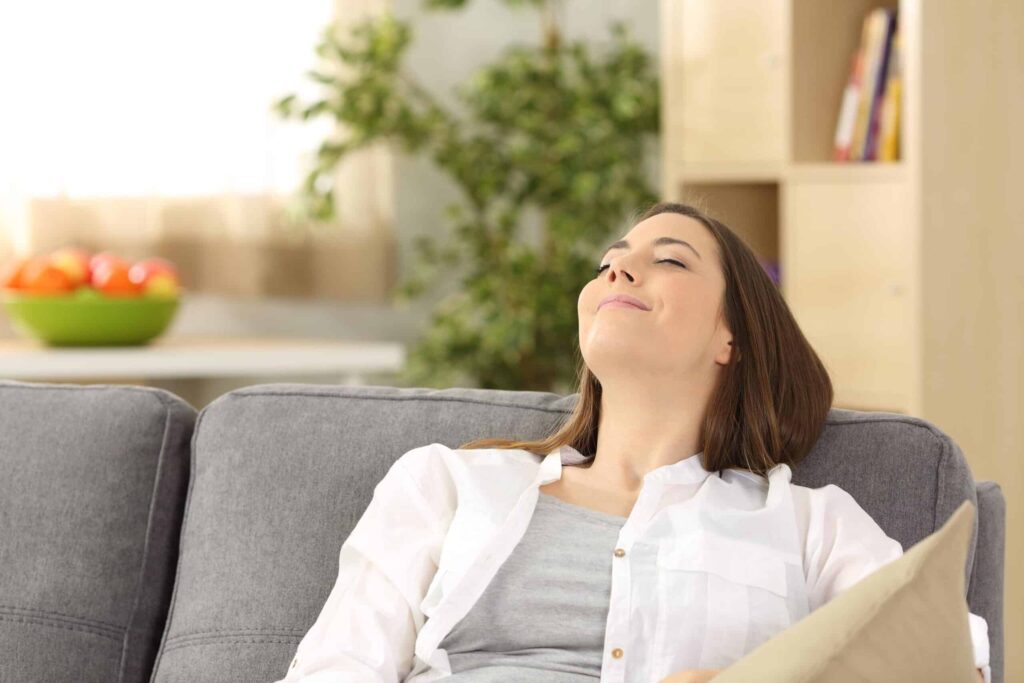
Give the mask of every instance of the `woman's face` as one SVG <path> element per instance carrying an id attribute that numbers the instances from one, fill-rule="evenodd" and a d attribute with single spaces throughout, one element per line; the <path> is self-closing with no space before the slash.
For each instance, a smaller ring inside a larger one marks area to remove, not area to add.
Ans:
<path id="1" fill-rule="evenodd" d="M 670 377 L 681 379 L 713 377 L 714 363 L 728 364 L 731 335 L 719 313 L 726 287 L 716 240 L 700 222 L 687 216 L 668 212 L 653 216 L 635 225 L 623 238 L 629 246 L 609 249 L 596 267 L 605 266 L 582 290 L 578 299 L 579 338 L 582 355 L 590 370 L 600 382 L 603 374 L 610 378 L 622 370 L 661 378 Z M 643 302 L 650 310 L 610 305 L 598 307 L 606 296 L 624 293 Z M 661 237 L 685 242 L 656 244 Z"/>

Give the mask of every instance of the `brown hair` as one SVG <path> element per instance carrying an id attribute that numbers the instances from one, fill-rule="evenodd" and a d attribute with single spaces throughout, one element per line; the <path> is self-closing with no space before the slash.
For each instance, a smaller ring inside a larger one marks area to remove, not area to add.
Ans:
<path id="1" fill-rule="evenodd" d="M 648 208 L 633 224 L 667 211 L 690 217 L 704 225 L 717 241 L 726 285 L 723 298 L 724 316 L 733 337 L 733 352 L 738 360 L 724 367 L 709 400 L 699 439 L 702 450 L 702 464 L 708 472 L 741 467 L 762 475 L 776 464 L 784 462 L 792 466 L 804 458 L 818 440 L 833 400 L 833 387 L 826 369 L 801 331 L 783 297 L 750 248 L 727 226 L 691 205 L 661 201 Z M 502 438 L 473 439 L 459 448 L 498 448 L 523 449 L 543 456 L 566 444 L 588 456 L 596 451 L 602 387 L 583 360 L 577 338 L 576 353 L 579 398 L 573 410 L 557 430 L 542 440 L 517 440 Z"/>

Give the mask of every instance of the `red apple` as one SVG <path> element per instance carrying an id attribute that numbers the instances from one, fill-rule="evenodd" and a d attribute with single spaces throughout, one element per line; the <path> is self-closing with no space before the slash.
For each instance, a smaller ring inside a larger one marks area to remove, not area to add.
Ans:
<path id="1" fill-rule="evenodd" d="M 84 249 L 73 247 L 63 247 L 52 252 L 49 256 L 49 262 L 67 273 L 74 287 L 90 283 L 90 253 Z"/>
<path id="2" fill-rule="evenodd" d="M 129 279 L 146 295 L 170 298 L 178 297 L 180 282 L 176 267 L 171 261 L 158 257 L 153 257 L 138 261 L 129 269 Z"/>
<path id="3" fill-rule="evenodd" d="M 94 267 L 91 285 L 105 295 L 116 296 L 136 296 L 140 294 L 140 288 L 130 280 L 128 274 L 130 269 L 128 264 L 119 260 L 110 259 L 99 263 Z"/>
<path id="4" fill-rule="evenodd" d="M 130 265 L 126 261 L 110 251 L 102 251 L 92 256 L 89 262 L 89 284 L 95 285 L 95 278 L 98 268 L 103 264 L 108 262 L 124 264 L 126 268 Z"/>
<path id="5" fill-rule="evenodd" d="M 72 292 L 75 288 L 67 273 L 49 262 L 46 257 L 31 258 L 26 265 L 20 279 L 20 288 L 24 291 L 36 294 L 56 294 Z"/>

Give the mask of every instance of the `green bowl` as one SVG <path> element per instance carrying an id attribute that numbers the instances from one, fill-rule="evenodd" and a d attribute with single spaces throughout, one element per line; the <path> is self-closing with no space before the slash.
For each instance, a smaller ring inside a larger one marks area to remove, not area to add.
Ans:
<path id="1" fill-rule="evenodd" d="M 145 344 L 163 332 L 172 320 L 179 305 L 180 297 L 172 298 L 147 296 L 125 297 L 107 296 L 90 287 L 80 287 L 72 293 L 60 294 L 34 294 L 8 289 L 0 290 L 0 297 L 16 331 L 24 336 L 37 339 L 51 346 L 82 346 L 137 345 Z"/>

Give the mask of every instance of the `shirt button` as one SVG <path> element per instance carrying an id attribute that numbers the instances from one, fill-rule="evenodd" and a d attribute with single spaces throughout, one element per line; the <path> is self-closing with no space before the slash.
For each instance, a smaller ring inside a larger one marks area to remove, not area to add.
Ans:
<path id="1" fill-rule="evenodd" d="M 626 554 L 625 553 L 624 549 L 620 548 L 616 548 L 614 551 L 614 555 L 617 557 L 622 557 Z"/>
<path id="2" fill-rule="evenodd" d="M 624 653 L 622 649 L 620 648 L 614 648 L 611 653 L 614 658 L 618 659 L 622 657 Z"/>

